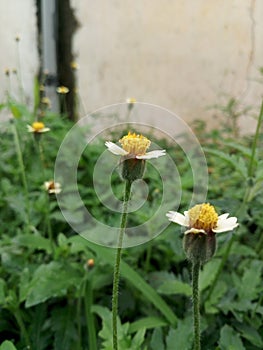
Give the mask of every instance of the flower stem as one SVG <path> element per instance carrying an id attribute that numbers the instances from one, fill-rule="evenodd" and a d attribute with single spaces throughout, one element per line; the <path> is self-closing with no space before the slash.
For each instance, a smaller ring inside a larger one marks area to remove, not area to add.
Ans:
<path id="1" fill-rule="evenodd" d="M 192 262 L 192 289 L 193 309 L 194 329 L 194 350 L 199 350 L 201 349 L 200 338 L 200 318 L 199 297 L 199 278 L 200 262 L 194 261 L 196 262 Z"/>
<path id="2" fill-rule="evenodd" d="M 113 339 L 113 349 L 118 350 L 118 332 L 117 327 L 118 305 L 119 282 L 120 272 L 120 264 L 124 234 L 126 227 L 128 211 L 128 205 L 131 193 L 131 188 L 132 182 L 128 180 L 125 181 L 125 186 L 123 204 L 123 209 L 121 219 L 120 231 L 118 239 L 118 243 L 115 262 L 113 280 L 112 304 L 112 317 Z"/>
<path id="3" fill-rule="evenodd" d="M 30 210 L 29 205 L 29 196 L 28 187 L 23 159 L 20 143 L 16 127 L 13 122 L 12 125 L 12 129 L 14 137 L 15 146 L 17 155 L 18 163 L 20 170 L 24 189 L 26 208 L 26 223 L 27 229 L 29 226 L 29 214 Z"/>

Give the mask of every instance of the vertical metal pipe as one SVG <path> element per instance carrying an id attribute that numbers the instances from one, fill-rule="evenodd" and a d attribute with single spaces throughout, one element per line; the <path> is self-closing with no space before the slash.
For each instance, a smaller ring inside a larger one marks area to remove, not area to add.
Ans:
<path id="1" fill-rule="evenodd" d="M 52 111 L 57 112 L 59 111 L 59 102 L 57 93 L 56 88 L 58 84 L 57 73 L 57 0 L 41 0 L 41 15 L 42 53 L 43 71 L 47 73 L 46 78 L 46 96 L 50 99 L 51 103 L 51 107 Z"/>

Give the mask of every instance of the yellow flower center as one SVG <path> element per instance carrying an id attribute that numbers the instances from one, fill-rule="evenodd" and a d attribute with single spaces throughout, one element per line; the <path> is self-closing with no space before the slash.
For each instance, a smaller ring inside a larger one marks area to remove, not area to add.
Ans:
<path id="1" fill-rule="evenodd" d="M 32 124 L 32 128 L 37 132 L 43 129 L 44 129 L 45 126 L 44 123 L 40 122 L 35 122 Z"/>
<path id="2" fill-rule="evenodd" d="M 218 215 L 216 212 L 214 207 L 208 203 L 203 203 L 205 204 L 200 204 L 196 205 L 188 211 L 188 213 L 190 221 L 190 226 L 191 228 L 202 229 L 208 232 L 215 228 L 217 225 L 218 219 Z"/>
<path id="3" fill-rule="evenodd" d="M 56 91 L 60 94 L 66 94 L 70 91 L 69 90 L 68 88 L 64 86 L 59 86 L 61 87 L 58 87 Z"/>
<path id="4" fill-rule="evenodd" d="M 129 132 L 128 135 L 125 136 L 121 139 L 119 141 L 125 151 L 129 152 L 129 154 L 138 155 L 144 155 L 149 147 L 151 143 L 152 142 L 142 135 L 140 135 L 133 133 Z"/>
<path id="5" fill-rule="evenodd" d="M 136 99 L 132 97 L 133 98 L 128 98 L 126 101 L 126 102 L 131 104 L 136 103 Z"/>

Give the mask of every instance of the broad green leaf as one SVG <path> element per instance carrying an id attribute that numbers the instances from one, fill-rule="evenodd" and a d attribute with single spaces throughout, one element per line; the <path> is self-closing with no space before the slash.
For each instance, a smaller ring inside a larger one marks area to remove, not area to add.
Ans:
<path id="1" fill-rule="evenodd" d="M 220 350 L 245 350 L 245 346 L 244 348 L 241 338 L 240 340 L 240 335 L 231 327 L 227 325 L 223 325 L 225 326 L 221 329 L 220 335 L 220 339 L 219 342 Z"/>
<path id="2" fill-rule="evenodd" d="M 215 273 L 217 270 L 220 264 L 220 260 L 214 259 L 212 260 L 211 260 L 204 265 L 203 270 L 200 271 L 200 281 L 199 279 L 200 289 L 201 291 L 205 289 L 210 286 L 214 279 Z"/>
<path id="3" fill-rule="evenodd" d="M 48 253 L 52 252 L 51 251 L 51 245 L 50 240 L 39 235 L 35 234 L 22 234 L 24 235 L 20 235 L 14 238 L 14 242 L 22 246 L 26 247 L 31 250 L 44 250 Z"/>
<path id="4" fill-rule="evenodd" d="M 256 329 L 246 325 L 247 324 L 240 324 L 236 326 L 238 327 L 237 328 L 241 334 L 243 338 L 246 338 L 252 344 L 262 349 L 263 349 L 263 340 Z"/>
<path id="5" fill-rule="evenodd" d="M 28 289 L 25 306 L 30 307 L 36 305 L 49 299 L 57 297 L 66 295 L 69 287 L 79 286 L 83 277 L 79 275 L 79 271 L 71 265 L 68 264 L 66 265 L 55 261 L 48 264 L 40 265 L 38 269 L 34 273 L 33 278 L 29 284 Z"/>
<path id="6" fill-rule="evenodd" d="M 215 287 L 212 294 L 211 295 L 210 299 L 205 302 L 205 309 L 207 313 L 218 313 L 218 303 L 220 300 L 224 295 L 228 289 L 228 288 L 227 284 L 223 281 L 218 281 L 218 282 Z"/>
<path id="7" fill-rule="evenodd" d="M 250 266 L 247 267 L 242 278 L 242 283 L 238 289 L 239 298 L 242 300 L 243 299 L 251 300 L 256 297 L 258 293 L 257 288 L 262 282 L 261 275 L 262 274 L 263 262 L 258 260 L 252 260 Z"/>
<path id="8" fill-rule="evenodd" d="M 146 330 L 144 329 L 146 328 L 140 328 L 142 329 L 138 330 L 134 337 L 132 339 L 132 349 L 136 350 L 141 348 L 142 343 L 143 345 Z"/>
<path id="9" fill-rule="evenodd" d="M 162 329 L 160 328 L 155 328 L 153 333 L 152 336 L 150 344 L 150 350 L 165 350 L 163 340 L 163 336 Z"/>
<path id="10" fill-rule="evenodd" d="M 99 336 L 104 340 L 103 343 L 103 350 L 112 350 L 112 314 L 110 310 L 106 308 L 99 305 L 93 305 L 92 308 L 92 312 L 94 312 L 99 315 L 102 320 L 102 328 L 100 332 L 99 331 Z M 118 341 L 121 349 L 126 350 L 131 349 L 131 337 L 128 333 L 129 327 L 129 323 L 124 324 L 122 325 L 120 321 L 119 317 L 117 318 L 118 336 Z"/>
<path id="11" fill-rule="evenodd" d="M 236 241 L 234 242 L 233 243 L 231 249 L 231 254 L 233 254 L 246 257 L 247 256 L 255 257 L 256 255 L 256 254 L 255 250 L 248 246 L 240 243 Z"/>
<path id="12" fill-rule="evenodd" d="M 176 329 L 171 328 L 166 338 L 166 350 L 182 349 L 186 350 L 191 349 L 192 345 L 193 334 L 192 329 L 192 320 L 190 317 L 182 321 L 178 319 L 178 325 Z"/>
<path id="13" fill-rule="evenodd" d="M 17 349 L 13 344 L 11 341 L 7 340 L 5 340 L 0 346 L 0 350 L 17 350 Z"/>
<path id="14" fill-rule="evenodd" d="M 170 280 L 165 282 L 158 288 L 158 292 L 162 294 L 168 294 L 166 295 L 177 294 L 182 294 L 188 296 L 189 296 L 192 294 L 191 287 L 189 284 L 184 283 L 180 281 L 174 280 L 175 281 Z"/>

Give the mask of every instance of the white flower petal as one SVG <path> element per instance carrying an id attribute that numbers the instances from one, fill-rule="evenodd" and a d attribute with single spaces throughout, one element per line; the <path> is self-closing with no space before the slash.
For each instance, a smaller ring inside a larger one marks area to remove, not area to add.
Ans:
<path id="1" fill-rule="evenodd" d="M 34 132 L 35 131 L 33 127 L 31 125 L 27 125 L 28 131 L 29 132 Z"/>
<path id="2" fill-rule="evenodd" d="M 166 150 L 155 150 L 150 152 L 149 152 L 144 155 L 138 156 L 135 157 L 138 159 L 148 159 L 157 158 L 165 155 L 166 154 Z"/>
<path id="3" fill-rule="evenodd" d="M 207 234 L 207 232 L 205 230 L 201 229 L 192 228 L 190 229 L 184 232 L 186 233 L 183 234 L 188 235 L 186 234 L 192 233 L 196 234 L 201 233 Z"/>
<path id="4" fill-rule="evenodd" d="M 237 222 L 237 218 L 236 217 L 232 217 L 228 218 L 220 216 L 218 221 L 217 226 L 214 230 L 213 228 L 213 232 L 218 233 L 222 232 L 231 231 L 239 225 Z"/>
<path id="5" fill-rule="evenodd" d="M 169 220 L 182 226 L 189 226 L 189 219 L 182 214 L 178 212 L 170 211 L 165 215 L 167 216 Z"/>
<path id="6" fill-rule="evenodd" d="M 229 213 L 225 213 L 223 214 L 219 216 L 218 215 L 218 220 L 222 220 L 226 219 L 229 215 Z"/>
<path id="7" fill-rule="evenodd" d="M 114 143 L 109 141 L 107 141 L 106 143 L 105 141 L 105 146 L 107 147 L 110 152 L 116 155 L 120 155 L 123 156 L 128 154 L 129 153 Z"/>
<path id="8" fill-rule="evenodd" d="M 44 128 L 38 131 L 38 132 L 42 133 L 50 131 L 50 128 Z"/>

